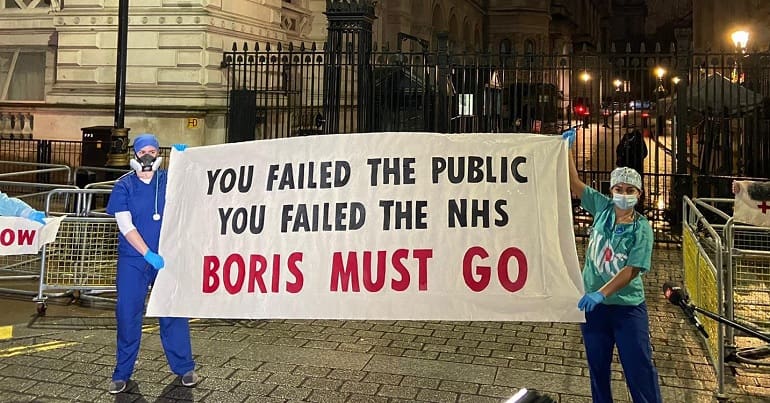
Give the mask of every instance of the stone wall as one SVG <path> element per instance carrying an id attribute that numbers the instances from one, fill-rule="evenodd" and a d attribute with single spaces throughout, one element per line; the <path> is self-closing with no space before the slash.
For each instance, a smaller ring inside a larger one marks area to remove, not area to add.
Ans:
<path id="1" fill-rule="evenodd" d="M 223 49 L 230 49 L 233 43 L 280 42 L 297 39 L 308 31 L 311 19 L 302 2 L 285 3 L 280 0 L 189 0 L 182 2 L 175 0 L 132 0 L 130 4 L 126 80 L 126 125 L 132 133 L 155 132 L 164 144 L 183 142 L 193 145 L 222 143 L 225 139 L 226 87 L 225 70 L 220 67 Z M 80 139 L 82 127 L 113 124 L 118 13 L 118 0 L 68 0 L 61 11 L 35 10 L 23 11 L 24 16 L 0 10 L 0 42 L 10 42 L 10 38 L 35 34 L 37 42 L 26 45 L 45 46 L 49 49 L 45 103 L 0 104 L 0 110 L 28 113 L 35 115 L 34 138 Z"/>

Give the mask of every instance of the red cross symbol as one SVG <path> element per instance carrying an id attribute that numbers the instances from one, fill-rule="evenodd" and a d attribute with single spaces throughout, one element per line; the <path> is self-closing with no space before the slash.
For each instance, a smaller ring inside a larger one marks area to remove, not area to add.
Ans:
<path id="1" fill-rule="evenodd" d="M 770 211 L 770 205 L 767 204 L 767 201 L 762 201 L 762 203 L 757 205 L 758 208 L 761 209 L 763 214 L 766 214 L 769 209 Z"/>
<path id="2" fill-rule="evenodd" d="M 604 254 L 604 259 L 607 263 L 608 262 L 612 260 L 612 255 L 613 255 L 612 251 L 609 247 L 605 249 Z M 770 209 L 770 206 L 768 206 L 769 207 Z"/>

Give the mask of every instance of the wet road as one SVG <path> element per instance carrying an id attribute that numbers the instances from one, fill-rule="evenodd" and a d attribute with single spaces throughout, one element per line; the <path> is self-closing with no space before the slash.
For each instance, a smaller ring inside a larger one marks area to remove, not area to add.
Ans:
<path id="1" fill-rule="evenodd" d="M 33 326 L 56 319 L 67 318 L 114 318 L 114 310 L 112 304 L 107 303 L 82 300 L 76 300 L 71 297 L 49 298 L 46 305 L 45 317 L 37 317 L 37 303 L 32 300 L 33 295 L 24 295 L 0 292 L 0 326 L 16 325 L 16 327 Z M 2 280 L 0 284 L 0 288 L 29 291 L 36 293 L 38 286 L 37 282 L 30 280 Z"/>

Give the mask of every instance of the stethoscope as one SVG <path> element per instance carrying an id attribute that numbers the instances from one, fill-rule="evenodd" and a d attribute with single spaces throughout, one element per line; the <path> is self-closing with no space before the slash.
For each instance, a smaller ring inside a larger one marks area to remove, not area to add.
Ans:
<path id="1" fill-rule="evenodd" d="M 616 235 L 619 235 L 625 232 L 628 226 L 624 225 L 619 226 L 608 221 L 606 225 L 610 231 Z M 635 211 L 631 227 L 631 231 L 635 232 L 637 228 L 638 224 L 638 215 L 639 213 Z"/>
<path id="2" fill-rule="evenodd" d="M 153 221 L 158 221 L 162 218 L 158 212 L 158 194 L 159 190 L 160 174 L 156 172 L 156 175 L 152 175 L 155 177 L 156 183 L 155 195 L 154 206 L 154 213 L 152 217 Z"/>

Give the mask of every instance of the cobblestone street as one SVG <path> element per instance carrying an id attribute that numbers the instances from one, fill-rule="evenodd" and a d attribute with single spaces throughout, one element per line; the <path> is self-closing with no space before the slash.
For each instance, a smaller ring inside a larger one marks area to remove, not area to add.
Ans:
<path id="1" fill-rule="evenodd" d="M 167 368 L 155 319 L 146 319 L 141 354 L 128 392 L 112 397 L 106 391 L 114 362 L 115 334 L 113 318 L 96 315 L 92 317 L 47 316 L 14 327 L 14 337 L 0 342 L 0 400 L 7 402 L 116 401 L 151 401 L 274 402 L 285 401 L 348 402 L 423 401 L 434 402 L 502 402 L 521 388 L 541 390 L 561 402 L 590 402 L 590 389 L 579 325 L 564 323 L 377 321 L 285 320 L 244 321 L 220 320 L 194 320 L 191 324 L 194 351 L 202 380 L 196 388 L 188 389 Z M 665 402 L 712 402 L 717 383 L 700 337 L 678 308 L 665 302 L 660 290 L 665 281 L 681 282 L 681 251 L 677 248 L 656 245 L 653 270 L 646 278 L 654 353 Z M 728 378 L 728 389 L 733 402 L 770 402 L 770 369 L 736 368 L 737 376 Z M 630 401 L 618 363 L 613 371 L 615 401 Z"/>

